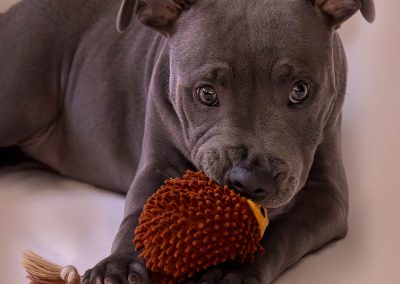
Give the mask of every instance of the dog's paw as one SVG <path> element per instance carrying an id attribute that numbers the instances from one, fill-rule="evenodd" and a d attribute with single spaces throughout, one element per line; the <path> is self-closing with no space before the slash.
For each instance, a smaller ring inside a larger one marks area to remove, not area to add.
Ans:
<path id="1" fill-rule="evenodd" d="M 124 254 L 114 254 L 97 264 L 94 268 L 90 269 L 84 274 L 82 284 L 149 284 L 151 283 L 148 272 L 143 262 L 132 253 L 128 253 Z"/>
<path id="2" fill-rule="evenodd" d="M 193 279 L 188 282 L 191 284 L 218 284 L 216 283 L 223 284 L 264 284 L 261 279 L 261 277 L 257 272 L 252 270 L 250 266 L 245 265 L 241 267 L 238 265 L 227 267 L 220 266 L 207 270 L 199 275 L 198 275 Z"/>

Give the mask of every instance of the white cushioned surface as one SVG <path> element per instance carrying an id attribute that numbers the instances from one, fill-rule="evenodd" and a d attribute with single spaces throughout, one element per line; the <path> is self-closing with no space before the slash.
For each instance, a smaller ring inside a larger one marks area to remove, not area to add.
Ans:
<path id="1" fill-rule="evenodd" d="M 344 112 L 344 143 L 345 157 L 351 192 L 350 231 L 346 240 L 334 244 L 306 258 L 279 278 L 276 284 L 301 283 L 314 284 L 380 283 L 391 284 L 400 283 L 400 226 L 399 215 L 400 184 L 399 180 L 400 140 L 400 50 L 399 21 L 400 0 L 377 1 L 377 21 L 372 25 L 367 25 L 359 14 L 344 25 L 341 31 L 347 53 L 350 68 L 348 94 Z M 0 283 L 26 283 L 23 270 L 20 265 L 22 250 L 31 249 L 60 264 L 74 264 L 83 272 L 107 255 L 121 219 L 123 208 L 123 197 L 112 193 L 48 173 L 37 171 L 4 172 L 0 173 Z M 14 0 L 0 0 L 0 11 L 7 8 Z"/>

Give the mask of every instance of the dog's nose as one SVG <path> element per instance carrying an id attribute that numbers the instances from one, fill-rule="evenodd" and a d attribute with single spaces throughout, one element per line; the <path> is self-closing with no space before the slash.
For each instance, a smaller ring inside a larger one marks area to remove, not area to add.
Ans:
<path id="1" fill-rule="evenodd" d="M 235 167 L 228 173 L 227 179 L 228 185 L 246 197 L 251 199 L 255 201 L 261 201 L 267 198 L 273 194 L 273 178 L 272 174 L 268 171 L 264 169 L 258 168 L 250 170 L 250 169 L 243 167 Z"/>

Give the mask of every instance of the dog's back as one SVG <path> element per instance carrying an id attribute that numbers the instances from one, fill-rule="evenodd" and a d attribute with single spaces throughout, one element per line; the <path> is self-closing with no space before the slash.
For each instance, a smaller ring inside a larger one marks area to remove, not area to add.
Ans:
<path id="1" fill-rule="evenodd" d="M 17 144 L 29 155 L 66 175 L 118 191 L 128 190 L 139 159 L 142 140 L 147 90 L 152 73 L 144 70 L 151 70 L 162 42 L 162 36 L 135 22 L 125 34 L 118 34 L 115 24 L 119 3 L 112 1 L 82 0 L 25 0 L 0 17 L 0 61 L 2 65 L 0 72 L 0 82 L 2 89 L 0 96 L 1 103 L 7 105 L 10 112 L 0 113 L 0 119 L 8 122 L 9 127 L 1 129 L 0 136 L 7 137 L 7 141 L 1 141 L 3 147 Z"/>

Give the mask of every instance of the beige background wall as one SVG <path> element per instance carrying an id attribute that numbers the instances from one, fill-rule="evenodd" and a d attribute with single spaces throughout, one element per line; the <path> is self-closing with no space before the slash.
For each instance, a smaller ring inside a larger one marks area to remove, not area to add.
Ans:
<path id="1" fill-rule="evenodd" d="M 400 0 L 377 0 L 377 21 L 372 25 L 367 24 L 359 14 L 343 26 L 341 32 L 347 53 L 350 67 L 348 94 L 344 112 L 345 137 L 344 142 L 345 157 L 351 189 L 350 233 L 346 239 L 308 257 L 278 280 L 278 284 L 296 283 L 319 284 L 351 284 L 356 283 L 373 284 L 377 283 L 392 284 L 400 283 L 400 178 L 400 4 Z M 19 252 L 25 248 L 32 248 L 61 263 L 71 262 L 76 264 L 83 270 L 92 265 L 107 253 L 122 212 L 122 198 L 93 189 L 88 186 L 40 173 L 0 173 L 0 283 L 24 283 L 24 277 L 19 265 Z M 6 9 L 13 0 L 0 0 L 0 10 Z M 70 204 L 74 204 L 74 212 L 69 212 Z M 94 227 L 93 220 L 98 220 Z"/>
<path id="2" fill-rule="evenodd" d="M 4 11 L 5 10 L 11 5 L 14 3 L 18 2 L 14 0 L 1 0 L 0 3 L 0 11 Z"/>

